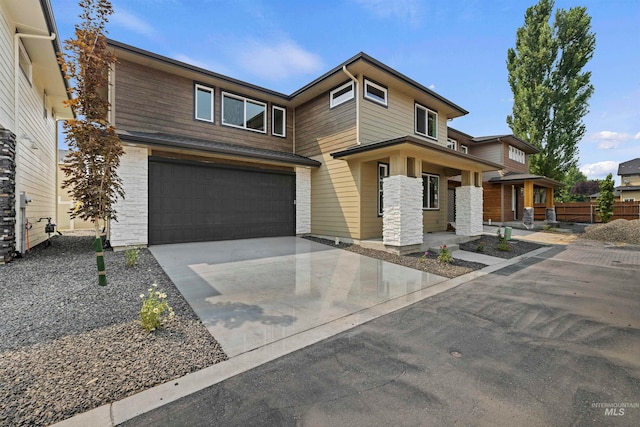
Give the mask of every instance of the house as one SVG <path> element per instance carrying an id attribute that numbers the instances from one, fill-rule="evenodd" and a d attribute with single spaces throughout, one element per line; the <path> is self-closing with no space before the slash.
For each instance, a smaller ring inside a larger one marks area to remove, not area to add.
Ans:
<path id="1" fill-rule="evenodd" d="M 67 178 L 62 169 L 65 163 L 69 150 L 58 149 L 57 176 L 57 209 L 56 224 L 59 231 L 89 230 L 93 231 L 95 227 L 92 222 L 78 218 L 71 218 L 70 212 L 76 208 L 77 202 L 73 200 L 70 193 L 67 188 L 63 188 L 62 183 Z M 103 224 L 101 220 L 101 228 Z"/>
<path id="2" fill-rule="evenodd" d="M 57 61 L 57 54 L 61 51 L 50 2 L 46 0 L 3 0 L 0 5 L 0 262 L 9 261 L 15 252 L 22 253 L 48 238 L 44 228 L 48 218 L 55 222 L 56 210 L 57 120 L 73 118 L 72 112 L 62 104 L 67 97 L 67 85 Z"/>
<path id="3" fill-rule="evenodd" d="M 615 188 L 616 191 L 619 191 L 620 201 L 640 201 L 640 157 L 626 162 L 620 163 L 618 169 L 618 174 L 621 178 L 621 185 Z"/>
<path id="4" fill-rule="evenodd" d="M 466 115 L 467 111 L 431 90 L 364 53 L 357 54 L 288 96 L 112 40 L 108 42 L 118 59 L 112 70 L 109 96 L 112 107 L 110 118 L 125 146 L 119 173 L 127 196 L 116 205 L 118 221 L 110 224 L 110 242 L 114 247 L 269 236 L 311 234 L 350 241 L 381 239 L 389 249 L 404 250 L 423 244 L 423 233 L 447 230 L 448 198 L 455 197 L 457 233 L 466 236 L 482 234 L 482 173 L 502 169 L 502 164 L 447 148 L 447 120 Z M 460 175 L 461 183 L 452 196 L 447 193 L 447 177 Z"/>
<path id="5" fill-rule="evenodd" d="M 533 207 L 536 192 L 546 205 L 547 209 L 554 209 L 554 187 L 565 185 L 550 178 L 529 173 L 529 155 L 538 153 L 540 149 L 510 134 L 478 137 L 474 137 L 451 127 L 448 130 L 448 146 L 455 150 L 459 149 L 472 155 L 503 165 L 501 169 L 483 173 L 482 179 L 483 195 L 483 221 L 491 221 L 503 223 L 509 221 L 523 221 L 524 209 Z M 455 187 L 456 181 L 449 183 L 450 188 Z"/>

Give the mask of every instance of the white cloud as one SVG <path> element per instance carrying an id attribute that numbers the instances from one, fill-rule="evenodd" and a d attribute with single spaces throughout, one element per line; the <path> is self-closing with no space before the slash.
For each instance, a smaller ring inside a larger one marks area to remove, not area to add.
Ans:
<path id="1" fill-rule="evenodd" d="M 435 90 L 436 87 L 435 84 L 432 84 L 428 86 L 429 89 L 434 90 Z"/>
<path id="2" fill-rule="evenodd" d="M 600 131 L 590 136 L 589 139 L 597 141 L 599 149 L 612 149 L 619 148 L 623 143 L 632 139 L 640 139 L 640 131 L 634 136 L 627 133 L 621 133 L 613 131 Z"/>
<path id="3" fill-rule="evenodd" d="M 586 164 L 580 167 L 580 171 L 586 175 L 589 179 L 593 179 L 597 178 L 604 177 L 611 172 L 614 176 L 617 174 L 618 162 L 614 161 L 603 161 L 590 164 Z"/>
<path id="4" fill-rule="evenodd" d="M 266 79 L 273 80 L 278 80 L 301 74 L 309 74 L 316 73 L 323 68 L 322 61 L 318 55 L 306 51 L 291 40 L 286 40 L 279 42 L 251 40 L 243 44 L 243 48 L 238 56 L 238 60 L 242 66 L 252 73 Z"/>
<path id="5" fill-rule="evenodd" d="M 124 27 L 132 31 L 150 38 L 156 37 L 157 31 L 149 24 L 126 10 L 119 9 L 118 8 L 110 19 L 111 23 Z"/>
<path id="6" fill-rule="evenodd" d="M 354 0 L 356 2 L 376 16 L 380 18 L 386 18 L 395 17 L 409 23 L 414 26 L 418 25 L 420 21 L 420 0 Z"/>
<path id="7" fill-rule="evenodd" d="M 207 70 L 222 74 L 231 74 L 229 70 L 224 66 L 213 62 L 207 61 L 203 61 L 181 53 L 172 55 L 173 59 Z"/>

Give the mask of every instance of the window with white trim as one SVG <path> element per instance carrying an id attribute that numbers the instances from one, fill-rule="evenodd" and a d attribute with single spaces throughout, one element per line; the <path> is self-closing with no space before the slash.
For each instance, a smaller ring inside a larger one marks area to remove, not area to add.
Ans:
<path id="1" fill-rule="evenodd" d="M 214 122 L 214 89 L 210 87 L 204 86 L 199 84 L 195 84 L 195 119 L 210 122 Z"/>
<path id="2" fill-rule="evenodd" d="M 465 154 L 468 154 L 468 146 L 466 145 L 461 144 L 461 146 L 460 151 Z"/>
<path id="3" fill-rule="evenodd" d="M 389 165 L 385 163 L 378 163 L 378 173 L 377 177 L 378 185 L 378 200 L 377 204 L 378 212 L 378 216 L 383 216 L 383 179 L 389 176 Z"/>
<path id="4" fill-rule="evenodd" d="M 353 81 L 349 81 L 335 89 L 330 92 L 330 109 L 337 106 L 354 98 L 354 93 L 355 93 Z"/>
<path id="5" fill-rule="evenodd" d="M 222 124 L 225 125 L 262 133 L 266 133 L 266 104 L 262 102 L 224 92 L 222 92 Z"/>
<path id="6" fill-rule="evenodd" d="M 369 80 L 365 79 L 364 82 L 364 96 L 365 98 L 382 105 L 387 106 L 387 88 L 380 85 Z"/>
<path id="7" fill-rule="evenodd" d="M 439 209 L 439 177 L 440 176 L 426 173 L 422 173 L 423 183 L 423 209 L 428 210 L 435 210 Z"/>
<path id="8" fill-rule="evenodd" d="M 19 50 L 18 57 L 19 67 L 22 72 L 27 79 L 29 83 L 32 83 L 32 63 L 30 58 L 21 40 L 19 42 Z"/>
<path id="9" fill-rule="evenodd" d="M 417 134 L 435 139 L 437 139 L 437 113 L 421 105 L 416 103 L 415 106 L 415 131 Z"/>
<path id="10" fill-rule="evenodd" d="M 623 201 L 626 202 L 635 202 L 635 198 L 624 198 Z"/>
<path id="11" fill-rule="evenodd" d="M 525 153 L 521 150 L 517 148 L 510 145 L 509 146 L 509 151 L 508 155 L 511 160 L 524 164 L 525 162 Z"/>
<path id="12" fill-rule="evenodd" d="M 449 138 L 447 140 L 447 148 L 454 150 L 454 151 L 457 150 L 457 141 L 453 139 Z"/>
<path id="13" fill-rule="evenodd" d="M 286 109 L 282 107 L 277 106 L 273 105 L 272 108 L 272 134 L 275 136 L 286 137 Z"/>

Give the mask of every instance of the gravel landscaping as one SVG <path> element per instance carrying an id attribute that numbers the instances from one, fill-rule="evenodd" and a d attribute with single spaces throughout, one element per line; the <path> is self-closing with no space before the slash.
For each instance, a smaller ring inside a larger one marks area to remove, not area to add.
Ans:
<path id="1" fill-rule="evenodd" d="M 383 251 L 365 248 L 354 244 L 340 243 L 336 245 L 332 241 L 309 236 L 307 239 L 313 241 L 367 256 L 412 268 L 434 274 L 449 278 L 452 278 L 486 267 L 485 264 L 456 259 L 450 264 L 439 262 L 437 259 L 437 254 L 430 253 L 425 257 L 423 252 L 405 255 L 397 255 Z"/>
<path id="2" fill-rule="evenodd" d="M 506 259 L 510 259 L 527 253 L 543 247 L 543 245 L 526 241 L 512 240 L 507 241 L 509 249 L 508 251 L 498 249 L 500 240 L 497 236 L 491 235 L 484 235 L 480 238 L 470 242 L 460 244 L 459 248 L 463 250 Z M 481 246 L 481 242 L 484 243 L 482 251 L 477 250 Z"/>
<path id="3" fill-rule="evenodd" d="M 37 247 L 24 257 L 0 266 L 0 308 L 3 320 L 0 330 L 0 426 L 48 425 L 110 402 L 116 401 L 156 385 L 169 381 L 227 359 L 225 354 L 147 249 L 140 249 L 138 265 L 126 268 L 124 252 L 105 252 L 108 286 L 97 286 L 97 274 L 91 236 L 53 236 L 51 248 Z M 166 321 L 164 329 L 150 333 L 143 330 L 138 319 L 141 297 L 154 281 L 167 296 L 167 300 L 175 312 L 175 318 Z"/>
<path id="4" fill-rule="evenodd" d="M 586 228 L 584 234 L 580 236 L 583 239 L 600 241 L 604 242 L 623 243 L 635 245 L 640 245 L 640 220 L 633 220 L 617 219 L 608 223 L 591 225 Z"/>

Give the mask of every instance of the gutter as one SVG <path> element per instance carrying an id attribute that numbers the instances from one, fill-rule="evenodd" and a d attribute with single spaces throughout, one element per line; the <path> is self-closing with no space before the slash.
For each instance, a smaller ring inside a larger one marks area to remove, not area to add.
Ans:
<path id="1" fill-rule="evenodd" d="M 357 145 L 361 145 L 360 136 L 360 99 L 359 92 L 358 88 L 359 88 L 358 80 L 347 70 L 346 65 L 342 65 L 342 71 L 354 82 L 355 88 L 354 86 L 355 91 L 356 105 L 356 139 Z"/>

